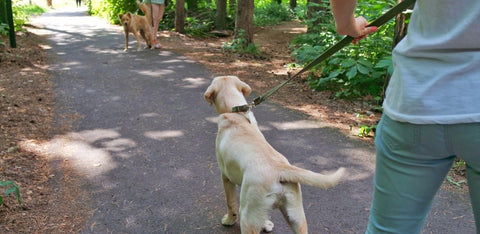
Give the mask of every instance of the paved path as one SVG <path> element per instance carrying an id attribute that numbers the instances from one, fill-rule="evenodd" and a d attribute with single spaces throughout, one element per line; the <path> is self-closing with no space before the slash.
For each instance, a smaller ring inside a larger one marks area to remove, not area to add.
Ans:
<path id="1" fill-rule="evenodd" d="M 34 23 L 44 28 L 38 32 L 49 34 L 51 73 L 55 88 L 58 129 L 65 123 L 73 123 L 71 131 L 51 140 L 49 146 L 53 155 L 67 159 L 85 181 L 84 189 L 90 194 L 90 205 L 93 211 L 83 229 L 84 233 L 239 233 L 238 225 L 228 228 L 220 225 L 220 220 L 226 210 L 219 173 L 214 156 L 214 144 L 216 132 L 215 111 L 203 101 L 203 92 L 215 75 L 199 64 L 184 57 L 166 50 L 152 50 L 123 52 L 123 31 L 118 27 L 109 25 L 100 19 L 86 16 L 84 11 L 73 9 L 64 9 L 51 12 L 36 19 Z M 267 139 L 294 164 L 319 172 L 332 171 L 341 166 L 348 168 L 350 174 L 343 183 L 332 189 L 324 190 L 303 186 L 304 205 L 311 233 L 362 233 L 366 226 L 372 190 L 372 181 L 374 162 L 374 150 L 371 146 L 347 137 L 338 131 L 319 122 L 308 121 L 306 116 L 268 102 L 255 109 L 256 117 Z M 425 229 L 425 233 L 474 233 L 473 220 L 467 197 L 442 190 L 437 199 Z M 271 216 L 276 225 L 274 233 L 291 233 L 277 210 Z M 130 44 L 135 48 L 135 40 Z"/>

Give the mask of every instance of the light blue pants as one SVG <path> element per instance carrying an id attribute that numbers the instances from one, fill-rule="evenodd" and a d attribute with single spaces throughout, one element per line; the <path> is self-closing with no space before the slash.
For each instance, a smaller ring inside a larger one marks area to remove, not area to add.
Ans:
<path id="1" fill-rule="evenodd" d="M 374 181 L 375 187 L 369 221 L 366 233 L 406 233 L 411 234 L 420 233 L 432 203 L 434 197 L 457 156 L 465 160 L 470 195 L 476 223 L 477 233 L 480 233 L 480 123 L 470 124 L 440 125 L 418 125 L 394 121 L 384 114 L 378 126 L 375 141 L 377 153 Z"/>

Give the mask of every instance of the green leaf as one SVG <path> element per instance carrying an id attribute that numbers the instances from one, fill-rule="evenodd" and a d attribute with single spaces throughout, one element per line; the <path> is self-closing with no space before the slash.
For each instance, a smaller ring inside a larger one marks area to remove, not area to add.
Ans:
<path id="1" fill-rule="evenodd" d="M 342 67 L 347 68 L 354 66 L 355 64 L 356 63 L 354 59 L 347 59 L 345 60 L 341 63 L 341 65 Z"/>
<path id="2" fill-rule="evenodd" d="M 12 181 L 0 181 L 0 186 L 6 187 L 5 186 L 13 185 L 15 183 Z"/>
<path id="3" fill-rule="evenodd" d="M 360 64 L 357 64 L 357 69 L 359 73 L 360 71 L 360 73 L 365 75 L 369 75 L 370 71 L 369 73 L 369 69 L 364 66 Z"/>
<path id="4" fill-rule="evenodd" d="M 349 71 L 348 71 L 346 75 L 349 80 L 351 79 L 357 75 L 357 70 L 356 66 L 352 67 L 351 67 Z"/>
<path id="5" fill-rule="evenodd" d="M 6 189 L 5 193 L 6 193 L 7 197 L 11 193 L 13 192 L 15 195 L 19 204 L 21 205 L 21 200 L 19 188 L 17 184 L 15 182 L 11 181 L 0 181 L 0 186 L 7 187 L 5 186 L 10 186 L 10 188 Z M 2 198 L 2 202 L 0 202 L 0 206 L 3 202 L 3 197 L 0 196 Z"/>
<path id="6" fill-rule="evenodd" d="M 372 62 L 366 59 L 362 58 L 360 59 L 356 62 L 368 68 L 373 68 L 373 66 Z"/>
<path id="7" fill-rule="evenodd" d="M 328 77 L 330 80 L 330 78 L 334 78 L 338 77 L 338 75 L 342 73 L 340 70 L 336 70 L 336 71 L 331 72 Z"/>
<path id="8" fill-rule="evenodd" d="M 386 59 L 381 60 L 376 64 L 375 68 L 381 68 L 388 67 L 393 65 L 392 63 L 391 56 L 389 60 L 388 58 Z"/>

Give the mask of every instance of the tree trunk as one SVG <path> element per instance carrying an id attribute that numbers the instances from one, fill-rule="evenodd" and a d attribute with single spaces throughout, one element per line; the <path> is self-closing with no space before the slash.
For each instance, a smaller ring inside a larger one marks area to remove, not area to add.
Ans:
<path id="1" fill-rule="evenodd" d="M 238 0 L 238 4 L 236 13 L 235 28 L 235 38 L 238 39 L 243 38 L 244 40 L 243 47 L 245 48 L 249 45 L 253 43 L 253 16 L 254 4 L 254 0 Z"/>
<path id="2" fill-rule="evenodd" d="M 175 30 L 179 33 L 185 33 L 185 0 L 177 0 L 175 4 Z"/>
<path id="3" fill-rule="evenodd" d="M 392 50 L 406 35 L 407 33 L 407 25 L 405 22 L 407 18 L 406 14 L 401 13 L 396 16 L 395 21 L 395 27 L 392 46 Z M 382 99 L 382 103 L 385 98 L 385 93 L 391 77 L 388 73 L 385 79 L 385 83 L 383 88 Z M 402 2 L 404 0 L 397 0 L 397 4 Z M 413 4 L 412 6 L 408 9 L 413 9 Z"/>
<path id="4" fill-rule="evenodd" d="M 217 9 L 216 10 L 215 25 L 215 29 L 218 30 L 225 30 L 226 28 L 227 10 L 227 0 L 216 0 L 216 5 Z"/>
<path id="5" fill-rule="evenodd" d="M 406 15 L 404 14 L 398 14 L 395 19 L 395 28 L 393 40 L 393 47 L 395 47 L 403 38 L 407 33 L 407 26 L 405 22 L 406 18 Z M 404 0 L 397 0 L 397 4 L 402 2 Z"/>
<path id="6" fill-rule="evenodd" d="M 297 4 L 297 0 L 290 0 L 290 4 L 288 5 L 290 5 L 290 9 L 293 10 L 296 8 Z"/>

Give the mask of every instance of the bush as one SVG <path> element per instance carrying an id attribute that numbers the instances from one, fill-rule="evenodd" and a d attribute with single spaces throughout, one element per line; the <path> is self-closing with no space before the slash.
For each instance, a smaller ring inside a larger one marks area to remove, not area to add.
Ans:
<path id="1" fill-rule="evenodd" d="M 21 31 L 23 30 L 23 26 L 28 22 L 31 15 L 35 15 L 44 13 L 46 10 L 43 8 L 36 5 L 30 5 L 21 1 L 13 1 L 12 9 L 14 25 L 15 25 L 15 31 Z M 9 28 L 8 24 L 0 22 L 0 35 L 7 35 L 9 32 Z"/>
<path id="2" fill-rule="evenodd" d="M 269 3 L 257 6 L 254 10 L 254 26 L 261 26 L 274 25 L 279 23 L 283 21 L 289 21 L 293 19 L 294 15 L 292 11 L 285 5 L 274 2 L 269 2 Z"/>
<path id="3" fill-rule="evenodd" d="M 359 42 L 358 46 L 348 46 L 343 49 L 332 56 L 325 62 L 313 69 L 308 78 L 308 82 L 313 89 L 318 90 L 330 90 L 335 92 L 337 98 L 355 98 L 368 95 L 376 97 L 381 95 L 388 73 L 392 73 L 391 58 L 392 41 L 394 30 L 394 22 L 391 21 L 378 29 L 377 33 L 371 35 L 365 39 Z M 295 49 L 292 53 L 300 63 L 305 65 L 312 61 L 319 56 L 321 52 L 330 47 L 343 37 L 336 33 L 335 24 L 330 13 L 322 12 L 318 12 L 313 14 L 311 18 L 305 21 L 309 29 L 309 33 L 297 37 L 292 44 Z M 395 5 L 396 1 L 389 0 L 387 4 L 372 0 L 359 2 L 356 15 L 361 15 L 371 21 L 380 16 L 380 12 L 387 10 Z M 301 17 L 305 18 L 305 8 L 297 8 L 296 11 Z M 315 26 L 314 22 L 323 22 Z M 330 6 L 322 6 L 327 10 Z"/>
<path id="4" fill-rule="evenodd" d="M 106 19 L 111 23 L 119 24 L 118 14 L 123 13 L 130 11 L 131 12 L 135 12 L 138 8 L 136 1 L 132 0 L 90 0 L 88 3 L 88 13 L 92 15 L 96 15 L 102 17 Z"/>

